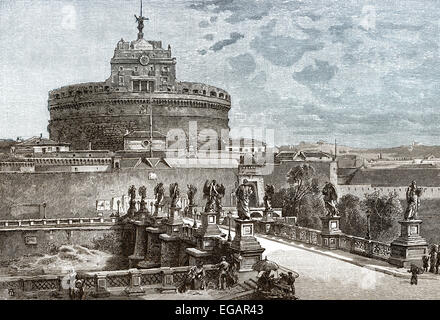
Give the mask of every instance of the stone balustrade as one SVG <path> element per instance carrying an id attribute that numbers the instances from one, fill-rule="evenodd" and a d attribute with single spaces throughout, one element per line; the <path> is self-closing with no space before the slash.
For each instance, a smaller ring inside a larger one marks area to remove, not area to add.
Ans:
<path id="1" fill-rule="evenodd" d="M 389 258 L 391 249 L 390 244 L 383 243 L 378 241 L 370 240 L 363 238 L 344 234 L 340 234 L 337 249 L 364 256 L 385 261 Z M 278 236 L 290 240 L 297 241 L 318 246 L 322 246 L 321 235 L 321 231 L 278 222 L 272 224 L 268 234 Z"/>
<path id="2" fill-rule="evenodd" d="M 182 282 L 191 267 L 189 266 L 182 267 L 143 269 L 137 269 L 110 271 L 94 272 L 78 272 L 78 278 L 83 279 L 86 291 L 97 293 L 99 290 L 116 289 L 121 289 L 126 288 L 132 285 L 131 278 L 134 273 L 140 278 L 139 286 L 144 287 L 161 289 L 163 287 L 169 287 L 171 285 L 177 288 Z M 0 278 L 0 289 L 10 289 L 28 292 L 45 290 L 54 291 L 60 291 L 64 289 L 68 289 L 69 281 L 69 275 L 44 275 L 40 276 L 6 277 Z M 205 265 L 206 281 L 208 289 L 214 287 L 217 281 L 218 273 L 218 269 L 213 265 Z"/>
<path id="3" fill-rule="evenodd" d="M 46 228 L 54 228 L 92 226 L 110 226 L 115 225 L 121 222 L 115 217 L 102 217 L 80 218 L 72 217 L 70 218 L 44 219 L 36 219 L 14 220 L 0 220 L 0 231 L 8 231 L 12 229 L 16 229 L 20 230 L 25 227 L 33 228 L 37 229 Z"/>

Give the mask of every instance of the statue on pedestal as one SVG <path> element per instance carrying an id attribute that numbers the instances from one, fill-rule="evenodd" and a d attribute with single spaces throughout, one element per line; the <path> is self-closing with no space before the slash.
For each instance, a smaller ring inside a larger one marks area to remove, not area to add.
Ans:
<path id="1" fill-rule="evenodd" d="M 133 215 L 136 210 L 136 187 L 133 185 L 129 187 L 128 194 L 129 198 L 130 196 L 129 208 L 127 213 L 129 216 L 133 216 Z"/>
<path id="2" fill-rule="evenodd" d="M 207 199 L 207 202 L 205 206 L 205 212 L 214 211 L 215 209 L 215 205 L 217 194 L 218 196 L 216 180 L 211 180 L 213 181 L 206 180 L 203 190 L 204 195 L 203 196 L 204 199 Z"/>
<path id="3" fill-rule="evenodd" d="M 407 206 L 404 215 L 404 219 L 407 220 L 412 220 L 417 219 L 418 207 L 419 209 L 420 203 L 420 198 L 422 193 L 422 189 L 417 187 L 416 182 L 417 181 L 413 181 L 407 189 L 406 194 Z"/>
<path id="4" fill-rule="evenodd" d="M 180 190 L 178 186 L 178 182 L 170 184 L 170 188 L 169 189 L 171 201 L 170 207 L 173 208 L 177 208 L 178 206 L 178 202 L 180 195 Z"/>
<path id="5" fill-rule="evenodd" d="M 225 187 L 222 185 L 224 184 L 218 185 L 217 183 L 216 187 L 217 195 L 216 193 L 215 200 L 215 209 L 219 216 L 222 210 L 222 205 L 221 203 L 223 198 L 225 194 Z"/>
<path id="6" fill-rule="evenodd" d="M 154 189 L 155 198 L 156 200 L 154 206 L 155 206 L 155 210 L 154 214 L 157 215 L 159 207 L 161 207 L 164 196 L 165 191 L 162 182 L 159 182 Z"/>
<path id="7" fill-rule="evenodd" d="M 141 186 L 138 191 L 138 192 L 141 197 L 140 206 L 140 210 L 138 211 L 146 211 L 146 201 L 145 203 L 146 195 L 146 188 L 145 186 Z"/>
<path id="8" fill-rule="evenodd" d="M 336 206 L 338 197 L 336 190 L 336 189 L 332 183 L 328 182 L 327 182 L 322 191 L 322 193 L 324 197 L 325 208 L 327 212 L 327 216 L 331 216 L 333 217 L 338 215 L 338 210 Z"/>
<path id="9" fill-rule="evenodd" d="M 272 206 L 271 201 L 272 203 L 272 198 L 275 192 L 274 187 L 274 186 L 269 184 L 265 186 L 265 194 L 263 200 L 264 200 L 265 210 L 267 212 L 272 210 Z"/>
<path id="10" fill-rule="evenodd" d="M 197 189 L 194 185 L 191 184 L 187 185 L 188 189 L 188 190 L 187 194 L 189 202 L 188 206 L 191 207 L 195 206 L 194 205 L 194 199 L 196 192 L 197 194 Z"/>
<path id="11" fill-rule="evenodd" d="M 248 184 L 248 180 L 244 179 L 242 184 L 238 187 L 235 193 L 236 194 L 237 202 L 237 208 L 239 219 L 245 220 L 249 220 L 251 219 L 250 215 L 249 206 L 250 196 L 252 193 L 252 187 Z"/>

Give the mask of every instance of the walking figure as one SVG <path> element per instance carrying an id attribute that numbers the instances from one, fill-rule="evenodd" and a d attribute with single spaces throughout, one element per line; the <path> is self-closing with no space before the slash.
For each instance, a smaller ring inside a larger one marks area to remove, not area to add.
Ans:
<path id="1" fill-rule="evenodd" d="M 429 256 L 427 255 L 425 255 L 422 257 L 423 267 L 424 272 L 427 272 L 429 267 Z"/>
<path id="2" fill-rule="evenodd" d="M 429 272 L 434 273 L 435 271 L 435 267 L 437 260 L 437 247 L 438 246 L 434 245 L 431 247 L 430 254 L 430 265 Z"/>
<path id="3" fill-rule="evenodd" d="M 411 264 L 410 270 L 407 271 L 410 273 L 411 273 L 411 277 L 410 284 L 413 285 L 413 284 L 416 285 L 418 284 L 418 274 L 422 274 L 424 272 L 420 268 L 413 264 Z"/>

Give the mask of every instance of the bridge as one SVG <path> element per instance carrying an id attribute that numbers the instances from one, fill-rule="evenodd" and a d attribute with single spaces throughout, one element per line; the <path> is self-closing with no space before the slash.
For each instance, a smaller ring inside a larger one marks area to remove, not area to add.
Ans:
<path id="1" fill-rule="evenodd" d="M 285 236 L 285 232 L 275 232 L 275 234 L 256 234 L 257 239 L 265 249 L 263 256 L 279 264 L 283 273 L 291 269 L 300 275 L 295 284 L 298 297 L 304 299 L 440 299 L 440 292 L 438 288 L 440 276 L 426 273 L 419 276 L 419 285 L 411 286 L 409 281 L 410 275 L 406 269 L 393 267 L 384 260 L 369 254 L 361 255 L 343 250 L 330 250 L 322 247 L 314 241 L 313 232 L 320 232 L 295 226 L 298 237 Z M 0 225 L 0 231 L 54 229 L 111 228 L 118 225 L 117 218 L 75 218 L 2 221 Z M 102 273 L 115 287 L 119 282 L 125 285 L 129 283 L 129 270 L 123 271 Z M 37 287 L 43 283 L 55 288 L 60 280 L 59 276 L 43 276 L 43 280 L 36 277 L 21 279 L 22 283 L 36 281 Z M 366 248 L 368 244 L 374 249 L 376 244 L 370 240 L 348 236 L 359 248 Z M 252 289 L 252 283 L 248 283 L 231 292 L 231 296 L 240 294 Z M 160 282 L 160 274 L 164 271 L 160 268 L 146 273 L 141 270 L 141 276 L 146 279 L 153 273 L 157 275 L 156 280 Z M 160 296 L 153 294 L 147 294 L 142 298 L 169 299 L 179 298 L 174 295 Z M 192 224 L 194 220 L 184 217 L 184 223 Z M 184 271 L 185 267 L 178 267 L 175 272 L 180 274 Z M 226 296 L 205 297 L 209 299 L 229 298 Z M 228 234 L 228 228 L 221 226 L 224 232 Z M 93 283 L 89 282 L 89 288 L 93 288 Z M 90 272 L 90 280 L 95 276 Z M 232 238 L 235 232 L 231 231 Z M 8 279 L 0 279 L 1 282 Z"/>

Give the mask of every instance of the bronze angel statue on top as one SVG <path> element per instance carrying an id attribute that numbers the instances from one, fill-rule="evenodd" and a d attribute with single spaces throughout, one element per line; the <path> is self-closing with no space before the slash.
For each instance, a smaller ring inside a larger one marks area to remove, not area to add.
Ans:
<path id="1" fill-rule="evenodd" d="M 326 212 L 327 210 L 327 216 L 337 216 L 338 214 L 338 210 L 336 206 L 337 204 L 338 197 L 336 189 L 332 183 L 328 182 L 327 182 L 322 191 Z"/>

